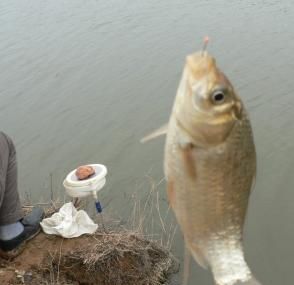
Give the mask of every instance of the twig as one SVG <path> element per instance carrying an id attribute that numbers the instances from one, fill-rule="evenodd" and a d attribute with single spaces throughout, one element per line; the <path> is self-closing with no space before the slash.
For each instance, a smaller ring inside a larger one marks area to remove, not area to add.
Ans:
<path id="1" fill-rule="evenodd" d="M 53 186 L 53 175 L 51 171 L 50 173 L 50 189 L 51 197 L 51 201 L 54 201 Z"/>
<path id="2" fill-rule="evenodd" d="M 57 268 L 57 284 L 59 284 L 60 270 L 61 255 L 62 253 L 62 247 L 64 239 L 64 237 L 61 241 L 61 242 L 59 250 L 59 256 Z"/>
<path id="3" fill-rule="evenodd" d="M 157 193 L 156 197 L 157 195 L 157 205 L 156 203 L 158 213 L 162 228 L 165 234 L 166 234 L 166 231 L 165 226 L 163 220 L 161 216 L 159 202 L 159 195 L 157 191 L 156 195 Z"/>

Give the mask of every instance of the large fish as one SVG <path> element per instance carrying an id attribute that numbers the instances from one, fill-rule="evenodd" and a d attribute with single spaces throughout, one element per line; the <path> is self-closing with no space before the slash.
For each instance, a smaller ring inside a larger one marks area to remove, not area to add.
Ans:
<path id="1" fill-rule="evenodd" d="M 251 187 L 256 173 L 256 156 L 252 132 L 247 113 L 240 98 L 227 78 L 216 65 L 215 59 L 205 51 L 188 55 L 166 132 L 166 138 L 164 168 L 167 184 L 167 192 L 170 204 L 183 233 L 186 245 L 195 260 L 204 267 L 210 267 L 217 285 L 256 285 L 260 283 L 255 280 L 245 260 L 242 245 L 242 233 Z M 162 127 L 158 132 L 151 136 L 157 136 L 165 133 Z"/>

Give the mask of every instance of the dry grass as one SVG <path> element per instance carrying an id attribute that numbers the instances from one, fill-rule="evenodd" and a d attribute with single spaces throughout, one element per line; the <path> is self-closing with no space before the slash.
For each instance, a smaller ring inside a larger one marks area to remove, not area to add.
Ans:
<path id="1" fill-rule="evenodd" d="M 158 190 L 163 181 L 156 182 L 148 175 L 148 181 L 151 189 L 143 203 L 134 192 L 132 196 L 133 213 L 130 217 L 128 226 L 109 227 L 108 231 L 101 230 L 92 236 L 82 236 L 78 245 L 69 244 L 74 240 L 64 240 L 48 249 L 41 263 L 35 266 L 30 269 L 33 273 L 28 283 L 22 284 L 41 285 L 97 285 L 153 285 L 168 284 L 168 279 L 169 275 L 178 271 L 178 264 L 170 252 L 171 247 L 176 230 L 176 224 L 173 219 L 170 219 L 170 211 L 169 207 L 163 215 L 160 206 L 160 196 Z M 58 210 L 61 205 L 59 202 L 51 202 L 47 204 L 42 204 L 46 209 L 47 216 L 52 214 Z M 46 239 L 56 240 L 56 238 L 50 236 Z M 30 210 L 31 206 L 26 206 L 26 210 Z M 168 224 L 167 220 L 171 220 Z"/>
<path id="2" fill-rule="evenodd" d="M 177 229 L 177 225 L 169 207 L 167 209 L 165 212 L 160 208 L 160 195 L 159 191 L 164 189 L 160 189 L 160 187 L 164 181 L 164 177 L 157 182 L 150 176 L 146 176 L 149 184 L 149 192 L 145 200 L 142 205 L 142 201 L 137 194 L 137 190 L 132 196 L 133 212 L 130 218 L 129 223 L 134 231 L 141 234 L 146 236 L 146 238 L 159 242 L 160 245 L 170 251 Z"/>
<path id="3" fill-rule="evenodd" d="M 149 241 L 129 231 L 123 232 L 113 232 L 106 234 L 105 233 L 97 234 L 95 238 L 95 243 L 89 245 L 87 249 L 83 248 L 71 252 L 63 256 L 61 262 L 61 267 L 74 266 L 87 273 L 83 275 L 85 284 L 115 284 L 120 285 L 124 284 L 153 285 L 165 284 L 167 278 L 170 273 L 176 270 L 175 264 L 174 260 L 168 251 L 159 246 L 154 242 Z M 76 274 L 74 269 L 72 276 Z"/>
<path id="4" fill-rule="evenodd" d="M 24 281 L 27 276 L 28 272 L 30 273 L 28 283 L 22 283 L 22 284 L 41 285 L 65 285 L 69 284 L 84 285 L 153 285 L 168 284 L 168 278 L 170 274 L 175 273 L 178 269 L 178 265 L 168 251 L 163 248 L 155 242 L 150 241 L 143 237 L 129 231 L 113 231 L 107 234 L 99 232 L 92 236 L 83 236 L 82 238 L 69 240 L 58 238 L 60 240 L 50 239 L 56 243 L 47 247 L 50 242 L 44 234 L 40 242 L 48 248 L 48 252 L 43 256 L 41 264 L 35 264 L 28 269 L 22 271 Z M 10 284 L 21 284 L 19 279 L 15 280 L 15 282 Z M 33 244 L 31 248 L 37 248 Z"/>

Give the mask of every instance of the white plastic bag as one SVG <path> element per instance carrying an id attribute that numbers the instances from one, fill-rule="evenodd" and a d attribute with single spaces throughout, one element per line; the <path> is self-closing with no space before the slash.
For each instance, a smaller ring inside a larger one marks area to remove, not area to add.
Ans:
<path id="1" fill-rule="evenodd" d="M 99 225 L 95 224 L 84 210 L 77 211 L 73 204 L 70 202 L 63 205 L 57 213 L 53 214 L 50 218 L 46 218 L 40 223 L 42 228 L 44 232 L 48 234 L 52 234 L 61 236 L 65 238 L 72 238 L 80 236 L 84 234 L 93 234 L 97 229 Z"/>

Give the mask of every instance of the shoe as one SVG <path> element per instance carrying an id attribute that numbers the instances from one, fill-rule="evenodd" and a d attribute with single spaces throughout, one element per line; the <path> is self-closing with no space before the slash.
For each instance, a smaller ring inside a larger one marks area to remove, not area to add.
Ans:
<path id="1" fill-rule="evenodd" d="M 24 228 L 23 232 L 16 237 L 10 240 L 1 240 L 0 243 L 0 256 L 6 259 L 11 259 L 15 257 L 21 253 L 25 247 L 26 242 L 30 240 L 36 236 L 40 231 L 40 223 L 43 218 L 44 214 L 43 210 L 39 208 L 34 208 L 30 214 L 29 214 L 21 220 L 19 221 L 23 224 Z"/>
<path id="2" fill-rule="evenodd" d="M 45 216 L 44 211 L 42 208 L 38 207 L 34 207 L 31 212 L 27 215 L 21 220 L 19 221 L 24 225 L 39 225 L 42 220 L 44 217 Z"/>

